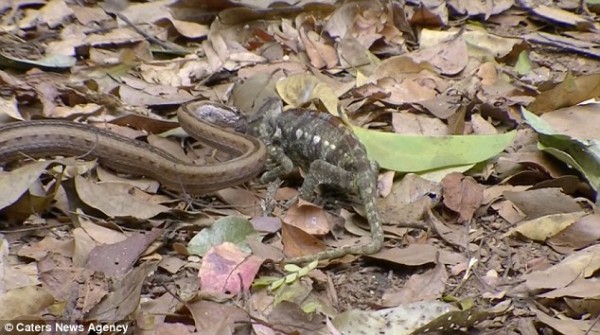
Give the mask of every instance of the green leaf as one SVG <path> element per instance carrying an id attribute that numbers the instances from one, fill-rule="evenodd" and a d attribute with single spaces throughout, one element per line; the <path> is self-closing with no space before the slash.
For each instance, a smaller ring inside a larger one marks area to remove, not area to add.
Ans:
<path id="1" fill-rule="evenodd" d="M 302 277 L 308 274 L 312 269 L 311 269 L 307 266 L 302 268 L 297 272 L 300 277 Z"/>
<path id="2" fill-rule="evenodd" d="M 263 287 L 267 286 L 271 284 L 275 281 L 279 280 L 279 278 L 278 277 L 270 276 L 262 276 L 255 279 L 252 284 L 253 287 Z"/>
<path id="3" fill-rule="evenodd" d="M 515 69 L 518 74 L 523 75 L 527 74 L 531 72 L 533 67 L 528 54 L 526 51 L 522 51 L 519 55 L 517 62 L 515 65 Z"/>
<path id="4" fill-rule="evenodd" d="M 34 60 L 16 57 L 7 53 L 0 52 L 0 65 L 7 68 L 10 67 L 20 69 L 40 68 L 46 70 L 56 70 L 67 69 L 75 65 L 77 60 L 75 57 L 58 54 L 47 54 L 42 58 Z"/>
<path id="5" fill-rule="evenodd" d="M 249 252 L 250 250 L 246 242 L 246 238 L 250 235 L 257 234 L 249 221 L 240 217 L 230 216 L 218 220 L 210 227 L 204 229 L 190 240 L 187 249 L 190 254 L 195 255 L 204 256 L 211 247 L 222 244 L 224 242 L 230 242 L 235 244 L 245 251 Z"/>
<path id="6" fill-rule="evenodd" d="M 436 137 L 430 136 L 403 135 L 369 130 L 358 127 L 353 127 L 354 131 L 366 148 L 370 159 L 376 160 L 381 167 L 401 172 L 418 172 L 460 165 L 474 164 L 492 158 L 501 152 L 513 141 L 516 131 L 495 135 L 461 135 Z"/>
<path id="7" fill-rule="evenodd" d="M 297 272 L 301 269 L 298 265 L 294 264 L 287 264 L 285 265 L 284 266 L 284 270 L 287 272 L 293 273 Z"/>
<path id="8" fill-rule="evenodd" d="M 287 284 L 289 284 L 293 282 L 298 278 L 298 274 L 296 273 L 292 273 L 294 274 L 287 275 L 285 278 L 286 285 Z"/>
<path id="9" fill-rule="evenodd" d="M 271 289 L 269 290 L 274 290 L 282 286 L 285 282 L 285 277 L 277 280 L 272 283 L 269 288 Z"/>
<path id="10" fill-rule="evenodd" d="M 521 109 L 525 120 L 535 131 L 539 133 L 539 140 L 538 147 L 543 151 L 548 153 L 579 171 L 585 177 L 596 192 L 600 191 L 600 142 L 596 140 L 590 140 L 573 138 L 569 136 L 557 133 L 553 128 L 542 119 L 524 108 Z"/>

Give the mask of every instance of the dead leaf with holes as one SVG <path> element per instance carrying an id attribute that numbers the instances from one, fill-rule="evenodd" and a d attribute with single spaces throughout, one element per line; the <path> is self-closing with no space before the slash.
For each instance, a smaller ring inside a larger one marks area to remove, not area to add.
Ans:
<path id="1" fill-rule="evenodd" d="M 121 278 L 132 269 L 133 265 L 138 261 L 139 257 L 148 247 L 152 243 L 161 236 L 164 230 L 159 229 L 155 229 L 146 233 L 136 233 L 121 242 L 110 244 L 100 245 L 91 250 L 85 267 L 105 274 L 105 275 L 117 278 Z"/>
<path id="2" fill-rule="evenodd" d="M 109 292 L 110 282 L 110 278 L 97 274 L 94 270 L 83 268 L 72 262 L 70 258 L 54 254 L 50 254 L 38 263 L 39 271 L 39 278 L 43 285 L 52 295 L 57 301 L 71 301 L 75 307 L 70 310 L 74 318 L 81 318 L 105 297 Z"/>

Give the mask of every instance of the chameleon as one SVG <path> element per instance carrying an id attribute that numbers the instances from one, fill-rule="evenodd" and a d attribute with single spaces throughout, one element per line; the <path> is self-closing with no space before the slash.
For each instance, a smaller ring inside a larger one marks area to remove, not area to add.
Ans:
<path id="1" fill-rule="evenodd" d="M 371 241 L 363 245 L 350 245 L 324 251 L 314 254 L 284 260 L 289 263 L 307 263 L 315 260 L 332 259 L 342 257 L 348 254 L 362 255 L 375 253 L 383 247 L 384 235 L 381 220 L 376 206 L 378 166 L 376 162 L 369 160 L 364 146 L 352 131 L 339 119 L 330 114 L 306 109 L 293 109 L 283 112 L 281 101 L 277 99 L 270 99 L 252 116 L 247 119 L 247 133 L 261 140 L 267 145 L 268 161 L 271 168 L 260 177 L 261 183 L 269 183 L 291 172 L 295 166 L 300 167 L 305 173 L 305 179 L 299 190 L 299 197 L 311 202 L 315 197 L 317 187 L 322 184 L 334 185 L 357 195 L 359 200 L 364 208 L 371 232 Z"/>

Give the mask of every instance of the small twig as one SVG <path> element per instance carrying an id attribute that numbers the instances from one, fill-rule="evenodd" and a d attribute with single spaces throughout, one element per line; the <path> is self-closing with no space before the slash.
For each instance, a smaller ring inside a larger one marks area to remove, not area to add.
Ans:
<path id="1" fill-rule="evenodd" d="M 138 27 L 132 22 L 116 8 L 114 10 L 108 7 L 111 6 L 101 6 L 106 12 L 114 14 L 141 35 L 147 40 L 158 45 L 171 52 L 182 55 L 186 55 L 190 53 L 188 50 L 176 44 L 167 41 L 163 41 L 145 32 Z"/>
<path id="2" fill-rule="evenodd" d="M 591 333 L 592 330 L 594 330 L 596 325 L 600 319 L 600 315 L 598 315 L 595 319 L 594 321 L 586 331 L 583 335 L 587 335 Z"/>

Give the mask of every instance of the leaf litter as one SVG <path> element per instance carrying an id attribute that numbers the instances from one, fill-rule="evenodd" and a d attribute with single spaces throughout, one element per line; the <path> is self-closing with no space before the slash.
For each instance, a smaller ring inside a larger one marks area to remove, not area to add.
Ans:
<path id="1" fill-rule="evenodd" d="M 57 157 L 5 167 L 0 179 L 3 232 L 0 242 L 0 319 L 10 321 L 27 316 L 42 323 L 60 319 L 125 323 L 160 333 L 351 334 L 356 332 L 390 334 L 418 334 L 433 330 L 477 327 L 481 333 L 529 333 L 600 334 L 597 286 L 599 221 L 597 213 L 600 157 L 597 116 L 599 91 L 598 5 L 591 1 L 551 3 L 497 1 L 492 4 L 456 1 L 421 4 L 375 1 L 303 3 L 174 1 L 86 3 L 56 0 L 0 4 L 0 102 L 3 121 L 58 117 L 108 128 L 132 138 L 141 138 L 188 161 L 207 163 L 227 159 L 212 149 L 190 144 L 174 134 L 173 112 L 180 104 L 199 98 L 228 103 L 251 115 L 272 96 L 292 107 L 308 107 L 336 115 L 350 125 L 382 168 L 378 206 L 385 223 L 386 245 L 378 254 L 286 268 L 280 256 L 311 254 L 328 247 L 358 243 L 368 236 L 359 208 L 353 208 L 352 196 L 322 190 L 324 203 L 284 207 L 278 203 L 294 197 L 294 177 L 279 191 L 253 184 L 232 187 L 199 199 L 164 193 L 155 181 L 120 175 L 88 163 Z"/>

